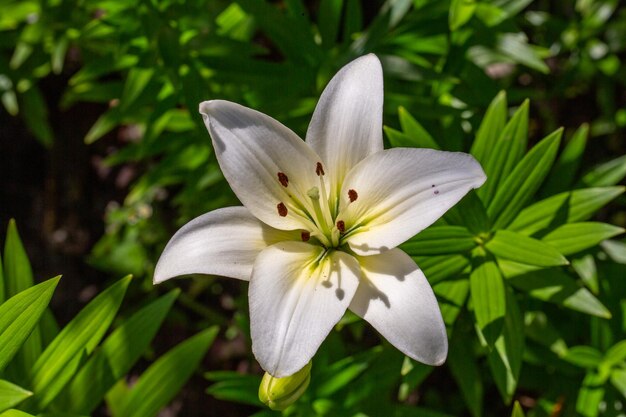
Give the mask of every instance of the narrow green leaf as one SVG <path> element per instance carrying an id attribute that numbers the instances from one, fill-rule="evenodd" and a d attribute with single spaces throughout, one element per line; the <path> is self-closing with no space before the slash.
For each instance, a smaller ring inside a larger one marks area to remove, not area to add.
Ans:
<path id="1" fill-rule="evenodd" d="M 338 34 L 339 34 L 341 16 L 344 0 L 321 0 L 319 7 L 319 12 L 318 25 L 320 34 L 322 39 L 322 43 L 324 47 L 329 48 L 336 44 Z"/>
<path id="2" fill-rule="evenodd" d="M 451 254 L 467 252 L 474 248 L 476 245 L 474 238 L 465 227 L 459 226 L 431 226 L 418 234 L 413 238 L 402 245 L 401 248 L 410 255 L 417 256 Z"/>
<path id="3" fill-rule="evenodd" d="M 568 142 L 555 164 L 542 189 L 542 195 L 551 195 L 568 190 L 572 184 L 578 170 L 587 142 L 589 128 L 589 124 L 583 124 L 577 129 Z"/>
<path id="4" fill-rule="evenodd" d="M 455 331 L 451 340 L 447 363 L 453 376 L 459 387 L 469 410 L 474 417 L 478 417 L 482 416 L 483 400 L 483 385 L 481 375 L 474 357 L 471 341 L 459 331 Z"/>
<path id="5" fill-rule="evenodd" d="M 120 111 L 124 111 L 133 105 L 133 104 L 148 85 L 154 74 L 154 68 L 149 68 L 133 67 L 128 72 L 120 100 Z"/>
<path id="6" fill-rule="evenodd" d="M 19 106 L 21 115 L 25 118 L 25 124 L 34 135 L 40 143 L 46 147 L 50 147 L 54 140 L 54 133 L 49 121 L 49 115 L 47 105 L 43 95 L 37 86 L 34 85 L 18 96 L 20 100 Z"/>
<path id="7" fill-rule="evenodd" d="M 220 400 L 248 404 L 256 406 L 262 406 L 258 396 L 259 386 L 261 382 L 261 377 L 257 375 L 242 374 L 238 372 L 228 371 L 217 371 L 204 374 L 206 378 L 215 382 L 206 391 L 206 393 Z"/>
<path id="8" fill-rule="evenodd" d="M 474 190 L 471 190 L 460 202 L 449 210 L 444 216 L 445 220 L 453 224 L 463 225 L 473 233 L 477 235 L 483 233 L 488 232 L 490 229 L 489 221 L 486 210 L 482 202 Z"/>
<path id="9" fill-rule="evenodd" d="M 576 404 L 576 410 L 581 417 L 595 417 L 599 415 L 600 408 L 600 404 L 603 400 L 605 391 L 604 386 L 605 378 L 593 371 L 589 371 L 585 377 L 579 392 Z"/>
<path id="10" fill-rule="evenodd" d="M 364 352 L 341 359 L 325 367 L 316 378 L 320 383 L 315 388 L 315 397 L 320 398 L 327 397 L 348 386 L 358 377 L 364 373 L 371 365 L 374 360 L 380 356 L 381 352 L 381 347 L 375 347 Z"/>
<path id="11" fill-rule="evenodd" d="M 525 417 L 525 415 L 521 406 L 518 401 L 515 401 L 511 417 Z"/>
<path id="12" fill-rule="evenodd" d="M 558 249 L 558 251 L 565 255 L 570 255 L 595 246 L 605 240 L 625 232 L 623 228 L 604 223 L 596 222 L 580 222 L 574 223 L 566 224 L 555 229 L 543 237 L 542 241 Z"/>
<path id="13" fill-rule="evenodd" d="M 445 324 L 449 327 L 453 326 L 468 297 L 470 289 L 469 280 L 464 278 L 462 279 L 452 280 L 439 282 L 433 285 L 433 290 L 438 297 L 440 304 L 441 313 Z"/>
<path id="14" fill-rule="evenodd" d="M 127 276 L 105 290 L 84 307 L 78 314 L 59 334 L 45 350 L 35 364 L 31 372 L 33 391 L 40 406 L 45 407 L 54 399 L 79 368 L 80 363 L 83 359 L 81 354 L 87 355 L 91 354 L 106 332 L 114 318 L 119 308 L 132 277 Z"/>
<path id="15" fill-rule="evenodd" d="M 477 160 L 483 164 L 489 159 L 491 152 L 495 147 L 498 139 L 506 124 L 507 112 L 507 97 L 505 91 L 500 91 L 492 101 L 488 107 L 485 115 L 477 131 L 476 136 L 471 148 L 470 152 Z"/>
<path id="16" fill-rule="evenodd" d="M 15 220 L 11 219 L 8 226 L 4 250 L 4 271 L 6 286 L 6 296 L 11 297 L 28 288 L 32 287 L 34 282 L 32 268 L 18 231 Z M 21 375 L 25 375 L 35 362 L 41 353 L 42 347 L 41 336 L 39 328 L 36 324 L 30 335 L 17 354 L 13 362 L 9 367 L 14 374 Z"/>
<path id="17" fill-rule="evenodd" d="M 160 358 L 143 373 L 132 388 L 124 405 L 122 415 L 126 417 L 154 417 L 166 405 L 171 401 L 196 369 L 218 332 L 218 328 L 214 326 L 192 337 L 178 345 Z"/>
<path id="18" fill-rule="evenodd" d="M 603 356 L 601 352 L 590 346 L 581 345 L 583 346 L 574 346 L 568 349 L 561 358 L 566 361 L 583 368 L 595 369 L 601 363 Z"/>
<path id="19" fill-rule="evenodd" d="M 495 343 L 494 348 L 487 355 L 488 363 L 499 391 L 506 404 L 510 403 L 517 386 L 522 363 L 522 356 L 524 349 L 524 326 L 523 317 L 512 291 L 507 287 L 506 294 L 506 312 L 503 330 L 501 335 Z"/>
<path id="20" fill-rule="evenodd" d="M 126 374 L 145 351 L 158 330 L 179 293 L 178 289 L 174 290 L 139 310 L 123 323 L 102 343 L 101 347 L 80 370 L 58 398 L 58 402 L 63 405 L 60 409 L 80 414 L 91 414 L 101 401 L 106 393 L 116 382 Z"/>
<path id="21" fill-rule="evenodd" d="M 548 318 L 544 312 L 540 311 L 534 311 L 525 313 L 525 334 L 531 339 L 544 346 L 559 356 L 565 355 L 567 351 L 567 345 L 560 333 L 557 330 L 548 320 Z"/>
<path id="22" fill-rule="evenodd" d="M 530 235 L 547 228 L 588 219 L 592 214 L 625 191 L 626 187 L 620 186 L 613 187 L 593 188 L 576 190 L 559 194 L 538 202 L 522 210 L 507 229 L 517 231 L 526 235 Z"/>
<path id="23" fill-rule="evenodd" d="M 412 257 L 420 267 L 428 279 L 431 285 L 439 282 L 459 274 L 465 270 L 470 264 L 468 257 L 463 255 L 445 255 L 441 256 Z"/>
<path id="24" fill-rule="evenodd" d="M 8 225 L 4 250 L 4 270 L 6 290 L 6 296 L 11 297 L 33 285 L 33 275 L 31 265 L 18 232 L 15 220 L 11 219 Z"/>
<path id="25" fill-rule="evenodd" d="M 400 106 L 398 109 L 399 120 L 403 132 L 407 137 L 411 139 L 415 147 L 424 148 L 440 149 L 439 145 L 429 133 L 404 107 Z"/>
<path id="26" fill-rule="evenodd" d="M 2 256 L 0 253 L 0 304 L 4 302 L 6 299 L 5 289 L 6 285 L 4 275 L 4 268 L 2 260 Z"/>
<path id="27" fill-rule="evenodd" d="M 36 417 L 32 415 L 19 410 L 14 409 L 10 409 L 0 414 L 0 417 Z"/>
<path id="28" fill-rule="evenodd" d="M 599 292 L 599 287 L 598 276 L 595 258 L 590 254 L 585 255 L 585 256 L 572 260 L 572 266 L 575 271 L 584 283 L 596 296 Z"/>
<path id="29" fill-rule="evenodd" d="M 452 0 L 450 7 L 449 16 L 449 27 L 452 32 L 457 30 L 470 20 L 473 15 L 476 8 L 476 0 Z"/>
<path id="30" fill-rule="evenodd" d="M 610 318 L 612 313 L 590 292 L 585 288 L 580 286 L 568 275 L 562 269 L 556 268 L 533 270 L 529 266 L 503 260 L 499 261 L 499 265 L 508 282 L 520 291 L 526 292 L 533 297 L 548 302 L 554 303 L 581 312 L 603 318 Z"/>
<path id="31" fill-rule="evenodd" d="M 619 368 L 613 370 L 610 379 L 613 386 L 620 392 L 622 396 L 626 399 L 626 369 Z"/>
<path id="32" fill-rule="evenodd" d="M 610 347 L 605 354 L 601 365 L 607 368 L 611 368 L 616 365 L 617 365 L 626 360 L 626 340 L 623 340 Z"/>
<path id="33" fill-rule="evenodd" d="M 622 264 L 626 264 L 626 242 L 622 242 L 614 240 L 609 240 L 602 242 L 601 246 L 611 260 L 616 263 Z"/>
<path id="34" fill-rule="evenodd" d="M 568 261 L 558 250 L 548 244 L 533 238 L 514 232 L 506 230 L 500 230 L 495 233 L 492 239 L 487 242 L 485 248 L 499 259 L 505 259 L 531 265 L 547 267 L 552 266 L 567 265 Z"/>
<path id="35" fill-rule="evenodd" d="M 0 413 L 17 405 L 32 395 L 32 392 L 24 389 L 16 385 L 4 380 L 0 380 Z"/>
<path id="36" fill-rule="evenodd" d="M 611 186 L 619 183 L 626 175 L 626 155 L 624 155 L 599 165 L 588 172 L 582 177 L 581 184 L 586 187 L 598 187 Z"/>
<path id="37" fill-rule="evenodd" d="M 504 316 L 506 311 L 504 282 L 497 265 L 494 260 L 489 258 L 479 251 L 476 251 L 473 260 L 473 268 L 470 274 L 470 288 L 472 299 L 472 303 L 477 324 L 484 338 L 490 347 L 492 346 L 501 334 L 502 328 L 504 324 Z"/>
<path id="38" fill-rule="evenodd" d="M 344 27 L 343 36 L 347 41 L 351 39 L 351 35 L 361 31 L 363 27 L 363 15 L 362 8 L 360 0 L 347 0 L 346 5 L 346 11 L 344 14 Z"/>
<path id="39" fill-rule="evenodd" d="M 511 173 L 498 190 L 493 200 L 488 207 L 488 214 L 492 221 L 495 230 L 505 227 L 513 220 L 539 187 L 548 173 L 556 155 L 563 129 L 558 129 L 540 142 L 524 157 Z"/>
<path id="40" fill-rule="evenodd" d="M 121 123 L 122 117 L 119 106 L 110 109 L 101 115 L 91 127 L 85 136 L 84 141 L 86 144 L 90 144 L 96 141 L 109 132 L 114 129 L 117 125 Z"/>
<path id="41" fill-rule="evenodd" d="M 527 142 L 528 122 L 529 102 L 527 99 L 517 110 L 501 132 L 496 143 L 491 152 L 485 155 L 485 161 L 481 163 L 487 176 L 486 182 L 477 192 L 485 204 L 490 203 L 497 191 L 501 186 L 523 156 L 526 150 Z"/>
<path id="42" fill-rule="evenodd" d="M 28 337 L 37 324 L 42 314 L 47 306 L 60 278 L 59 276 L 27 289 L 14 296 L 0 305 L 0 371 L 6 366 L 20 347 Z"/>

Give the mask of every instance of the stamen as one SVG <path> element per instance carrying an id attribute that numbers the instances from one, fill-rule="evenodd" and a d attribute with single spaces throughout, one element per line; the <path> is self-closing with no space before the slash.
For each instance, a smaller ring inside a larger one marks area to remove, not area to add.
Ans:
<path id="1" fill-rule="evenodd" d="M 282 186 L 287 187 L 289 181 L 287 175 L 282 172 L 278 172 L 277 174 L 279 182 L 280 182 Z"/>
<path id="2" fill-rule="evenodd" d="M 321 162 L 317 162 L 316 169 L 316 173 L 318 176 L 322 176 L 326 174 L 325 173 Z"/>
<path id="3" fill-rule="evenodd" d="M 284 217 L 286 217 L 288 213 L 288 210 L 284 203 L 280 202 L 277 206 L 277 208 L 279 216 Z"/>
<path id="4" fill-rule="evenodd" d="M 341 234 L 345 232 L 345 224 L 343 220 L 338 220 L 336 224 L 337 228 Z"/>
<path id="5" fill-rule="evenodd" d="M 306 242 L 310 240 L 310 232 L 306 231 L 302 231 L 301 234 L 301 238 L 303 242 Z"/>
<path id="6" fill-rule="evenodd" d="M 348 191 L 348 195 L 350 202 L 352 202 L 356 201 L 358 197 L 358 193 L 353 189 L 351 189 Z"/>

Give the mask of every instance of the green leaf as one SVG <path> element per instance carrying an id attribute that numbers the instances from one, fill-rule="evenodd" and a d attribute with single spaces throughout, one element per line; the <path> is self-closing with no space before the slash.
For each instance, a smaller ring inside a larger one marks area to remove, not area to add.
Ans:
<path id="1" fill-rule="evenodd" d="M 477 192 L 485 204 L 490 203 L 497 191 L 523 156 L 526 149 L 527 141 L 529 104 L 527 99 L 517 110 L 501 132 L 491 152 L 485 154 L 485 160 L 481 161 L 484 170 L 487 176 L 486 182 Z M 494 114 L 494 118 L 499 117 Z"/>
<path id="2" fill-rule="evenodd" d="M 0 304 L 2 304 L 5 300 L 6 299 L 5 294 L 5 286 L 4 269 L 2 260 L 2 256 L 0 254 Z"/>
<path id="3" fill-rule="evenodd" d="M 450 7 L 449 16 L 449 27 L 452 32 L 457 30 L 470 20 L 473 15 L 476 8 L 476 0 L 452 0 Z"/>
<path id="4" fill-rule="evenodd" d="M 402 245 L 401 248 L 410 255 L 417 256 L 451 254 L 467 252 L 474 248 L 476 245 L 474 238 L 465 227 L 459 226 L 431 226 L 421 232 L 413 238 Z"/>
<path id="5" fill-rule="evenodd" d="M 590 254 L 572 260 L 572 266 L 575 271 L 581 279 L 586 286 L 595 294 L 599 294 L 599 284 L 596 263 L 594 256 Z"/>
<path id="6" fill-rule="evenodd" d="M 473 268 L 470 274 L 470 288 L 472 299 L 472 303 L 477 324 L 484 338 L 490 347 L 492 346 L 501 334 L 502 329 L 504 322 L 504 316 L 506 311 L 504 282 L 497 265 L 494 260 L 487 257 L 482 251 L 476 251 L 473 260 Z"/>
<path id="7" fill-rule="evenodd" d="M 10 297 L 33 286 L 34 280 L 31 265 L 19 234 L 15 221 L 11 219 L 8 226 L 4 250 L 4 272 L 6 288 L 6 296 Z M 9 367 L 13 373 L 20 375 L 25 375 L 35 362 L 41 353 L 42 347 L 41 336 L 39 328 L 36 324 L 30 335 L 23 345 L 21 349 L 17 354 L 15 359 Z"/>
<path id="8" fill-rule="evenodd" d="M 499 259 L 505 259 L 526 264 L 546 267 L 553 266 L 567 265 L 568 261 L 557 249 L 539 240 L 506 230 L 500 230 L 495 233 L 492 239 L 487 242 L 485 248 Z"/>
<path id="9" fill-rule="evenodd" d="M 568 142 L 560 156 L 556 162 L 542 189 L 543 195 L 551 195 L 568 190 L 577 174 L 580 163 L 587 143 L 589 128 L 588 124 L 583 124 L 575 132 Z"/>
<path id="10" fill-rule="evenodd" d="M 459 387 L 470 412 L 474 417 L 478 417 L 482 416 L 483 400 L 483 385 L 480 372 L 474 357 L 471 341 L 459 331 L 455 331 L 451 340 L 447 363 L 453 376 Z"/>
<path id="11" fill-rule="evenodd" d="M 21 114 L 25 121 L 25 124 L 34 135 L 40 143 L 46 147 L 50 147 L 54 140 L 54 134 L 49 121 L 49 117 L 47 105 L 41 92 L 38 87 L 33 85 L 19 96 L 20 101 L 19 105 Z"/>
<path id="12" fill-rule="evenodd" d="M 581 222 L 579 223 L 572 223 L 561 226 L 552 231 L 543 237 L 542 241 L 558 249 L 558 251 L 565 255 L 570 255 L 595 246 L 605 240 L 625 232 L 623 228 L 604 223 L 596 222 Z"/>
<path id="13" fill-rule="evenodd" d="M 336 44 L 338 33 L 339 35 L 340 23 L 344 0 L 321 0 L 319 7 L 319 13 L 318 24 L 323 46 L 329 48 Z"/>
<path id="14" fill-rule="evenodd" d="M 59 276 L 27 289 L 14 296 L 0 305 L 0 371 L 6 366 L 30 334 L 37 324 L 42 314 L 46 308 L 60 278 Z"/>
<path id="15" fill-rule="evenodd" d="M 91 127 L 85 136 L 84 141 L 86 144 L 90 144 L 96 141 L 109 132 L 114 129 L 117 125 L 121 123 L 122 117 L 119 106 L 110 109 L 101 115 Z"/>
<path id="16" fill-rule="evenodd" d="M 564 355 L 562 355 L 562 359 L 568 362 L 583 368 L 595 369 L 602 361 L 603 357 L 602 353 L 593 347 L 583 345 L 581 346 L 574 346 L 568 349 Z"/>
<path id="17" fill-rule="evenodd" d="M 559 194 L 538 202 L 522 210 L 507 229 L 517 231 L 526 235 L 530 235 L 547 228 L 588 219 L 592 214 L 625 191 L 626 187 L 620 186 L 613 187 L 593 188 L 576 190 Z"/>
<path id="18" fill-rule="evenodd" d="M 133 104 L 148 85 L 154 74 L 154 68 L 148 68 L 134 67 L 129 70 L 127 75 L 119 106 L 122 113 L 133 105 Z"/>
<path id="19" fill-rule="evenodd" d="M 602 242 L 601 246 L 611 260 L 616 263 L 622 264 L 626 264 L 626 242 L 622 242 L 614 240 L 609 240 Z"/>
<path id="20" fill-rule="evenodd" d="M 524 349 L 524 327 L 523 316 L 520 311 L 518 304 L 511 290 L 507 288 L 506 293 L 506 312 L 502 334 L 495 343 L 494 348 L 487 355 L 488 363 L 499 391 L 502 397 L 507 405 L 511 400 L 516 389 L 522 364 L 522 356 Z"/>
<path id="21" fill-rule="evenodd" d="M 461 255 L 444 255 L 442 256 L 413 257 L 413 258 L 423 271 L 431 285 L 439 282 L 459 274 L 471 264 L 467 256 Z"/>
<path id="22" fill-rule="evenodd" d="M 602 367 L 610 368 L 623 362 L 626 358 L 626 340 L 622 340 L 614 345 L 610 348 L 606 352 L 602 361 Z"/>
<path id="23" fill-rule="evenodd" d="M 91 414 L 102 400 L 107 391 L 121 378 L 126 374 L 145 351 L 158 330 L 179 293 L 177 289 L 154 301 L 138 311 L 125 321 L 102 343 L 101 347 L 80 370 L 68 385 L 58 399 L 58 403 L 62 405 L 61 409 L 80 414 Z"/>
<path id="24" fill-rule="evenodd" d="M 259 386 L 261 382 L 261 377 L 257 375 L 242 374 L 238 372 L 228 371 L 217 371 L 204 374 L 206 378 L 216 382 L 206 389 L 206 393 L 220 400 L 248 404 L 256 406 L 262 406 L 258 396 Z"/>
<path id="25" fill-rule="evenodd" d="M 91 354 L 106 332 L 113 320 L 119 308 L 132 277 L 127 276 L 105 290 L 84 307 L 78 314 L 59 334 L 45 350 L 35 364 L 31 372 L 33 391 L 40 406 L 45 407 L 55 398 L 79 368 L 82 356 Z"/>
<path id="26" fill-rule="evenodd" d="M 398 109 L 399 120 L 403 133 L 411 140 L 415 147 L 424 148 L 440 149 L 439 145 L 429 133 L 404 107 L 400 106 Z"/>
<path id="27" fill-rule="evenodd" d="M 525 415 L 521 406 L 518 401 L 515 401 L 511 417 L 525 417 Z"/>
<path id="28" fill-rule="evenodd" d="M 6 289 L 6 296 L 11 297 L 33 285 L 33 275 L 31 265 L 18 232 L 15 220 L 11 219 L 8 225 L 4 250 L 4 277 Z"/>
<path id="29" fill-rule="evenodd" d="M 139 378 L 129 393 L 121 415 L 127 417 L 154 417 L 166 405 L 171 401 L 196 369 L 218 332 L 218 327 L 214 326 L 181 343 L 165 354 L 149 367 Z"/>
<path id="30" fill-rule="evenodd" d="M 498 139 L 506 124 L 507 112 L 507 97 L 505 91 L 500 91 L 492 101 L 487 109 L 486 113 L 477 131 L 476 136 L 471 148 L 470 152 L 477 160 L 483 164 L 489 159 L 491 152 L 495 147 Z"/>
<path id="31" fill-rule="evenodd" d="M 586 187 L 601 187 L 614 185 L 620 182 L 626 175 L 626 155 L 624 155 L 599 165 L 588 172 L 581 178 L 581 184 Z"/>
<path id="32" fill-rule="evenodd" d="M 580 286 L 568 275 L 562 269 L 554 268 L 535 270 L 528 266 L 505 260 L 499 261 L 499 265 L 508 282 L 520 291 L 526 292 L 533 297 L 548 302 L 554 303 L 581 312 L 603 318 L 611 318 L 611 313 L 603 304 L 585 288 Z"/>
<path id="33" fill-rule="evenodd" d="M 0 380 L 0 413 L 8 409 L 17 405 L 32 395 L 33 393 L 9 382 L 4 380 Z"/>
<path id="34" fill-rule="evenodd" d="M 550 169 L 556 155 L 563 129 L 558 129 L 540 142 L 524 157 L 511 173 L 498 190 L 493 200 L 488 207 L 488 214 L 492 221 L 495 230 L 505 227 L 513 220 L 539 187 Z"/>
<path id="35" fill-rule="evenodd" d="M 453 207 L 445 214 L 444 219 L 453 224 L 460 224 L 465 226 L 473 233 L 477 235 L 490 231 L 489 220 L 484 205 L 474 190 L 471 190 L 458 204 Z"/>
<path id="36" fill-rule="evenodd" d="M 583 417 L 595 417 L 599 415 L 600 408 L 600 404 L 603 400 L 605 391 L 604 386 L 605 378 L 593 371 L 589 371 L 585 377 L 579 392 L 576 404 L 576 411 Z"/>
<path id="37" fill-rule="evenodd" d="M 613 370 L 611 375 L 610 380 L 612 384 L 621 394 L 626 399 L 626 369 L 619 368 Z"/>
<path id="38" fill-rule="evenodd" d="M 0 417 L 36 417 L 32 415 L 19 410 L 14 409 L 10 409 L 0 414 Z"/>

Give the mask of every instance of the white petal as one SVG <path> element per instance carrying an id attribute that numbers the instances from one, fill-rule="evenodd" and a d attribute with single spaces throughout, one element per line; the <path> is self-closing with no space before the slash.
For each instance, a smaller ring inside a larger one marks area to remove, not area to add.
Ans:
<path id="1" fill-rule="evenodd" d="M 383 88 L 383 76 L 380 62 L 375 55 L 369 54 L 353 61 L 341 69 L 329 83 L 323 92 L 317 105 L 307 132 L 306 140 L 322 159 L 328 167 L 331 182 L 336 187 L 333 195 L 341 188 L 342 180 L 350 169 L 367 156 L 383 149 L 382 132 Z"/>
<path id="2" fill-rule="evenodd" d="M 422 149 L 395 148 L 372 155 L 364 160 L 347 174 L 341 193 L 341 211 L 337 220 L 344 220 L 350 247 L 359 255 L 369 255 L 381 253 L 402 243 L 433 223 L 472 189 L 480 187 L 484 182 L 486 177 L 479 163 L 469 154 Z M 351 203 L 348 199 L 349 190 L 354 190 L 358 196 L 357 200 Z"/>
<path id="3" fill-rule="evenodd" d="M 321 160 L 309 146 L 290 130 L 272 118 L 259 112 L 231 102 L 216 100 L 201 103 L 200 109 L 212 138 L 215 152 L 221 168 L 232 189 L 243 204 L 254 215 L 267 224 L 279 229 L 290 230 L 302 228 L 302 218 L 296 214 L 297 204 L 289 195 L 295 196 L 304 204 L 311 204 L 305 193 L 314 186 L 319 186 L 319 179 L 315 172 L 317 165 Z M 288 211 L 286 216 L 281 216 L 277 208 L 280 203 L 284 204 Z M 281 184 L 278 173 L 285 174 L 289 182 L 286 187 Z"/>
<path id="4" fill-rule="evenodd" d="M 282 242 L 266 248 L 256 260 L 250 282 L 249 295 L 252 349 L 258 361 L 265 370 L 275 377 L 283 377 L 295 373 L 308 363 L 333 327 L 342 317 L 354 294 L 358 285 L 359 267 L 354 257 L 339 251 L 334 251 L 321 258 L 324 251 L 322 247 L 300 242 Z"/>
<path id="5" fill-rule="evenodd" d="M 429 365 L 441 365 L 447 357 L 448 345 L 445 327 L 437 301 L 431 288 L 423 273 L 408 255 L 399 249 L 393 249 L 383 254 L 358 258 L 362 271 L 362 280 L 349 308 L 367 321 L 376 329 L 393 345 L 409 357 Z"/>
<path id="6" fill-rule="evenodd" d="M 154 276 L 154 283 L 157 284 L 176 276 L 199 273 L 221 275 L 245 280 L 249 280 L 255 258 L 266 247 L 279 241 L 298 237 L 296 233 L 276 230 L 262 223 L 243 207 L 228 207 L 213 211 L 198 217 L 183 226 L 169 241 L 156 266 Z"/>

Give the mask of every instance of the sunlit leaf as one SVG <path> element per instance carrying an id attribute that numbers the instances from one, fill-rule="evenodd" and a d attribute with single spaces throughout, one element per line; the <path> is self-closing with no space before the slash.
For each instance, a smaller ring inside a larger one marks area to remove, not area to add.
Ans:
<path id="1" fill-rule="evenodd" d="M 596 222 L 580 222 L 574 223 L 566 224 L 555 229 L 543 237 L 542 241 L 554 247 L 561 253 L 565 255 L 570 255 L 595 246 L 601 242 L 624 232 L 623 228 L 604 223 Z"/>
<path id="2" fill-rule="evenodd" d="M 546 267 L 564 265 L 568 264 L 567 259 L 554 247 L 541 241 L 513 232 L 506 230 L 501 230 L 496 232 L 492 239 L 487 242 L 485 248 L 500 259 L 505 259 L 527 264 Z"/>
<path id="3" fill-rule="evenodd" d="M 0 380 L 0 413 L 8 409 L 17 405 L 32 395 L 33 393 L 23 388 L 4 380 Z"/>

